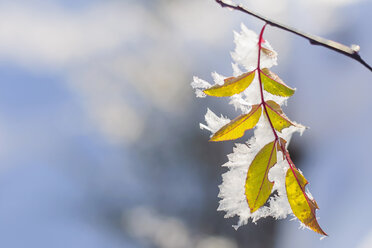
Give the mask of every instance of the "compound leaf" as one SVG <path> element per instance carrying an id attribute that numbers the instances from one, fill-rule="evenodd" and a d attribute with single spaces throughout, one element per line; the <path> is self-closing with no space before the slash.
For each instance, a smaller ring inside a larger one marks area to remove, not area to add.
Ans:
<path id="1" fill-rule="evenodd" d="M 280 132 L 285 128 L 290 127 L 288 126 L 294 125 L 286 116 L 283 112 L 280 106 L 275 102 L 271 100 L 265 102 L 268 115 L 275 129 Z"/>
<path id="2" fill-rule="evenodd" d="M 248 72 L 241 75 L 237 77 L 234 77 L 226 78 L 223 85 L 215 85 L 208 89 L 204 90 L 204 93 L 211 96 L 222 97 L 226 97 L 243 92 L 252 82 L 254 78 L 255 74 L 255 69 L 254 71 Z"/>
<path id="3" fill-rule="evenodd" d="M 259 105 L 253 105 L 251 111 L 247 114 L 240 115 L 229 123 L 224 126 L 214 134 L 210 140 L 211 141 L 218 141 L 233 140 L 239 138 L 243 136 L 245 131 L 249 129 L 252 129 L 256 125 L 260 118 L 262 111 L 262 106 L 261 104 Z"/>
<path id="4" fill-rule="evenodd" d="M 272 167 L 277 163 L 277 159 L 276 140 L 269 143 L 262 148 L 257 154 L 249 167 L 246 180 L 245 189 L 245 193 L 251 213 L 255 212 L 258 209 L 265 204 L 271 193 L 274 183 L 268 180 L 268 173 L 271 167 Z"/>
<path id="5" fill-rule="evenodd" d="M 288 200 L 290 204 L 292 210 L 295 216 L 304 224 L 309 228 L 314 231 L 320 234 L 328 236 L 323 230 L 322 230 L 317 221 L 315 213 L 316 209 L 319 209 L 315 200 L 309 198 L 305 191 L 305 187 L 308 183 L 304 176 L 295 168 L 291 169 L 291 168 L 287 170 L 286 177 L 286 188 Z"/>
<path id="6" fill-rule="evenodd" d="M 295 91 L 295 90 L 287 86 L 279 77 L 279 76 L 269 70 L 269 69 L 265 68 L 260 71 L 262 85 L 263 83 L 263 88 L 268 92 L 274 95 L 285 97 L 289 97 L 293 95 Z"/>

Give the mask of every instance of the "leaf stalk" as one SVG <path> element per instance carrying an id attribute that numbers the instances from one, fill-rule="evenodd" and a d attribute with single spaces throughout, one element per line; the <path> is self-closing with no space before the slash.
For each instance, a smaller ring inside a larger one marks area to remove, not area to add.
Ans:
<path id="1" fill-rule="evenodd" d="M 257 67 L 259 83 L 260 88 L 261 102 L 262 105 L 272 130 L 275 137 L 275 141 L 278 141 L 279 139 L 271 120 L 268 114 L 266 103 L 264 99 L 262 82 L 261 77 L 260 60 L 261 62 L 261 51 L 263 39 L 263 34 L 265 29 L 267 25 L 267 23 L 265 23 L 261 30 L 259 37 L 258 46 L 258 58 Z"/>

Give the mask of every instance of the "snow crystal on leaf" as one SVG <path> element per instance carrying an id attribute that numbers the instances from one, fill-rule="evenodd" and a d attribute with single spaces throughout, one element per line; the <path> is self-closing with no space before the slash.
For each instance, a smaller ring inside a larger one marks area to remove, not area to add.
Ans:
<path id="1" fill-rule="evenodd" d="M 195 76 L 193 78 L 193 82 L 191 83 L 192 89 L 193 87 L 195 89 L 195 93 L 197 97 L 201 98 L 206 97 L 206 94 L 202 91 L 205 89 L 211 87 L 211 84 L 206 81 L 199 78 Z"/>
<path id="2" fill-rule="evenodd" d="M 214 81 L 217 85 L 222 85 L 224 84 L 224 80 L 226 77 L 216 72 L 214 72 L 211 74 Z"/>
<path id="3" fill-rule="evenodd" d="M 248 71 L 252 71 L 257 67 L 258 57 L 258 35 L 254 31 L 250 30 L 243 24 L 241 24 L 241 29 L 242 29 L 241 33 L 234 32 L 234 41 L 236 45 L 235 51 L 231 53 L 232 59 L 238 64 L 242 66 Z M 264 42 L 264 48 L 269 50 L 273 52 L 272 56 L 270 56 L 265 53 L 261 53 L 261 59 L 260 63 L 262 68 L 269 68 L 277 64 L 277 57 L 275 52 L 267 41 Z"/>
<path id="4" fill-rule="evenodd" d="M 241 75 L 242 73 L 243 75 L 243 73 L 238 64 L 236 63 L 232 63 L 233 75 L 235 77 L 237 77 Z"/>
<path id="5" fill-rule="evenodd" d="M 229 103 L 230 104 L 234 106 L 235 110 L 239 109 L 243 112 L 241 113 L 248 113 L 250 111 L 251 107 L 252 104 L 251 104 L 243 99 L 241 95 L 242 94 L 237 94 L 229 98 L 231 99 Z"/>
<path id="6" fill-rule="evenodd" d="M 212 111 L 211 111 L 208 107 L 207 112 L 205 115 L 205 120 L 207 124 L 208 125 L 200 124 L 200 128 L 208 130 L 213 134 L 216 132 L 223 126 L 230 122 L 230 119 L 226 118 L 221 115 L 221 117 L 219 117 Z"/>

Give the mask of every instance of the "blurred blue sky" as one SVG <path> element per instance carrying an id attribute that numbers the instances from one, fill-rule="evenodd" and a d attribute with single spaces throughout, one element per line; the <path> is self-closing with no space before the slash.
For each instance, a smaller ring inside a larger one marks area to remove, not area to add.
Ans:
<path id="1" fill-rule="evenodd" d="M 253 18 L 221 8 L 211 0 L 185 0 L 123 1 L 0 0 L 0 247 L 18 248 L 29 247 L 195 247 L 199 248 L 272 247 L 350 247 L 364 248 L 372 247 L 370 176 L 372 172 L 369 150 L 372 133 L 370 129 L 372 101 L 370 95 L 372 88 L 370 72 L 356 62 L 323 48 L 310 46 L 307 41 L 269 27 L 265 35 L 279 55 L 278 66 L 272 69 L 286 82 L 297 89 L 285 110 L 292 119 L 310 127 L 302 137 L 295 136 L 290 147 L 298 155 L 297 166 L 303 170 L 310 183 L 309 187 L 319 206 L 319 222 L 330 237 L 321 241 L 313 232 L 297 230 L 299 224 L 295 221 L 262 222 L 235 231 L 230 227 L 237 220 L 225 220 L 222 213 L 216 213 L 218 188 L 224 169 L 220 169 L 234 143 L 208 144 L 208 134 L 197 127 L 208 107 L 231 118 L 238 114 L 221 99 L 196 99 L 189 84 L 194 74 L 211 82 L 210 72 L 216 71 L 227 76 L 232 73 L 230 53 L 233 49 L 233 30 L 238 30 L 241 22 L 257 32 L 262 24 Z M 361 46 L 361 54 L 367 62 L 372 63 L 370 16 L 372 2 L 367 0 L 268 0 L 264 1 L 239 1 L 250 8 L 292 26 L 349 45 L 355 43 Z"/>

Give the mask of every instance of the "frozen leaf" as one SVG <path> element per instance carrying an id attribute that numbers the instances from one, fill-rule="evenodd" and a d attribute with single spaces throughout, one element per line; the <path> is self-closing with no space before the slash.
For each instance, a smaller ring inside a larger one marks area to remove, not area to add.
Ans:
<path id="1" fill-rule="evenodd" d="M 215 85 L 208 89 L 204 90 L 204 93 L 211 96 L 222 97 L 226 97 L 243 92 L 252 82 L 254 78 L 255 74 L 255 71 L 251 71 L 243 74 L 237 77 L 234 77 L 226 78 L 223 85 Z"/>
<path id="2" fill-rule="evenodd" d="M 271 100 L 270 100 L 265 103 L 267 107 L 266 107 L 268 115 L 275 129 L 280 132 L 285 128 L 289 127 L 290 126 L 294 124 L 286 117 L 286 116 L 283 112 L 280 106 L 275 102 Z"/>
<path id="3" fill-rule="evenodd" d="M 260 118 L 262 111 L 262 105 L 254 105 L 249 113 L 241 115 L 236 118 L 229 123 L 224 126 L 218 131 L 214 134 L 210 141 L 218 141 L 233 140 L 239 138 L 243 136 L 245 131 L 249 129 L 252 129 L 256 125 Z"/>
<path id="4" fill-rule="evenodd" d="M 285 181 L 288 200 L 290 204 L 292 210 L 295 216 L 304 224 L 309 228 L 314 231 L 320 234 L 328 236 L 323 230 L 322 230 L 317 221 L 315 213 L 316 209 L 318 209 L 317 203 L 307 195 L 305 191 L 305 187 L 308 183 L 304 176 L 295 168 L 291 168 L 287 170 L 286 177 L 286 181 Z"/>
<path id="5" fill-rule="evenodd" d="M 207 95 L 221 97 L 230 97 L 229 103 L 234 105 L 235 109 L 240 109 L 244 114 L 231 121 L 225 118 L 217 116 L 208 111 L 206 115 L 207 126 L 202 124 L 200 126 L 214 133 L 210 141 L 233 140 L 242 137 L 247 129 L 254 129 L 254 135 L 245 144 L 236 144 L 233 153 L 228 155 L 228 162 L 223 165 L 229 169 L 222 177 L 223 181 L 218 195 L 221 199 L 218 210 L 226 212 L 225 218 L 238 216 L 238 223 L 233 228 L 237 228 L 245 224 L 250 220 L 254 223 L 261 218 L 271 216 L 277 219 L 281 219 L 292 213 L 296 216 L 308 227 L 321 234 L 326 235 L 318 225 L 315 215 L 315 211 L 318 207 L 310 194 L 305 189 L 307 181 L 295 168 L 286 149 L 287 143 L 294 132 L 303 132 L 305 127 L 289 120 L 280 107 L 288 98 L 294 94 L 295 90 L 289 87 L 274 73 L 268 69 L 277 63 L 277 53 L 263 37 L 264 26 L 261 30 L 260 36 L 242 25 L 242 31 L 235 34 L 236 49 L 232 52 L 234 77 L 227 78 L 217 73 L 212 74 L 216 86 L 212 86 L 196 77 L 192 85 L 196 90 L 197 96 L 203 97 Z M 253 83 L 258 72 L 259 83 Z M 244 68 L 247 73 L 242 72 L 240 68 Z M 261 118 L 262 112 L 264 110 L 264 118 Z M 271 196 L 272 192 L 276 193 Z"/>
<path id="6" fill-rule="evenodd" d="M 274 95 L 285 97 L 289 97 L 293 95 L 295 91 L 295 90 L 289 87 L 274 73 L 269 70 L 269 69 L 266 68 L 261 70 L 261 79 L 264 89 L 268 92 Z"/>
<path id="7" fill-rule="evenodd" d="M 261 49 L 263 53 L 267 55 L 267 56 L 271 58 L 275 58 L 276 57 L 276 53 L 273 51 L 269 49 L 262 47 Z"/>
<path id="8" fill-rule="evenodd" d="M 276 141 L 273 141 L 263 147 L 257 154 L 249 167 L 246 180 L 245 189 L 245 193 L 251 213 L 255 212 L 259 208 L 264 205 L 271 193 L 274 183 L 268 180 L 268 173 L 271 167 L 275 165 L 277 161 Z"/>

